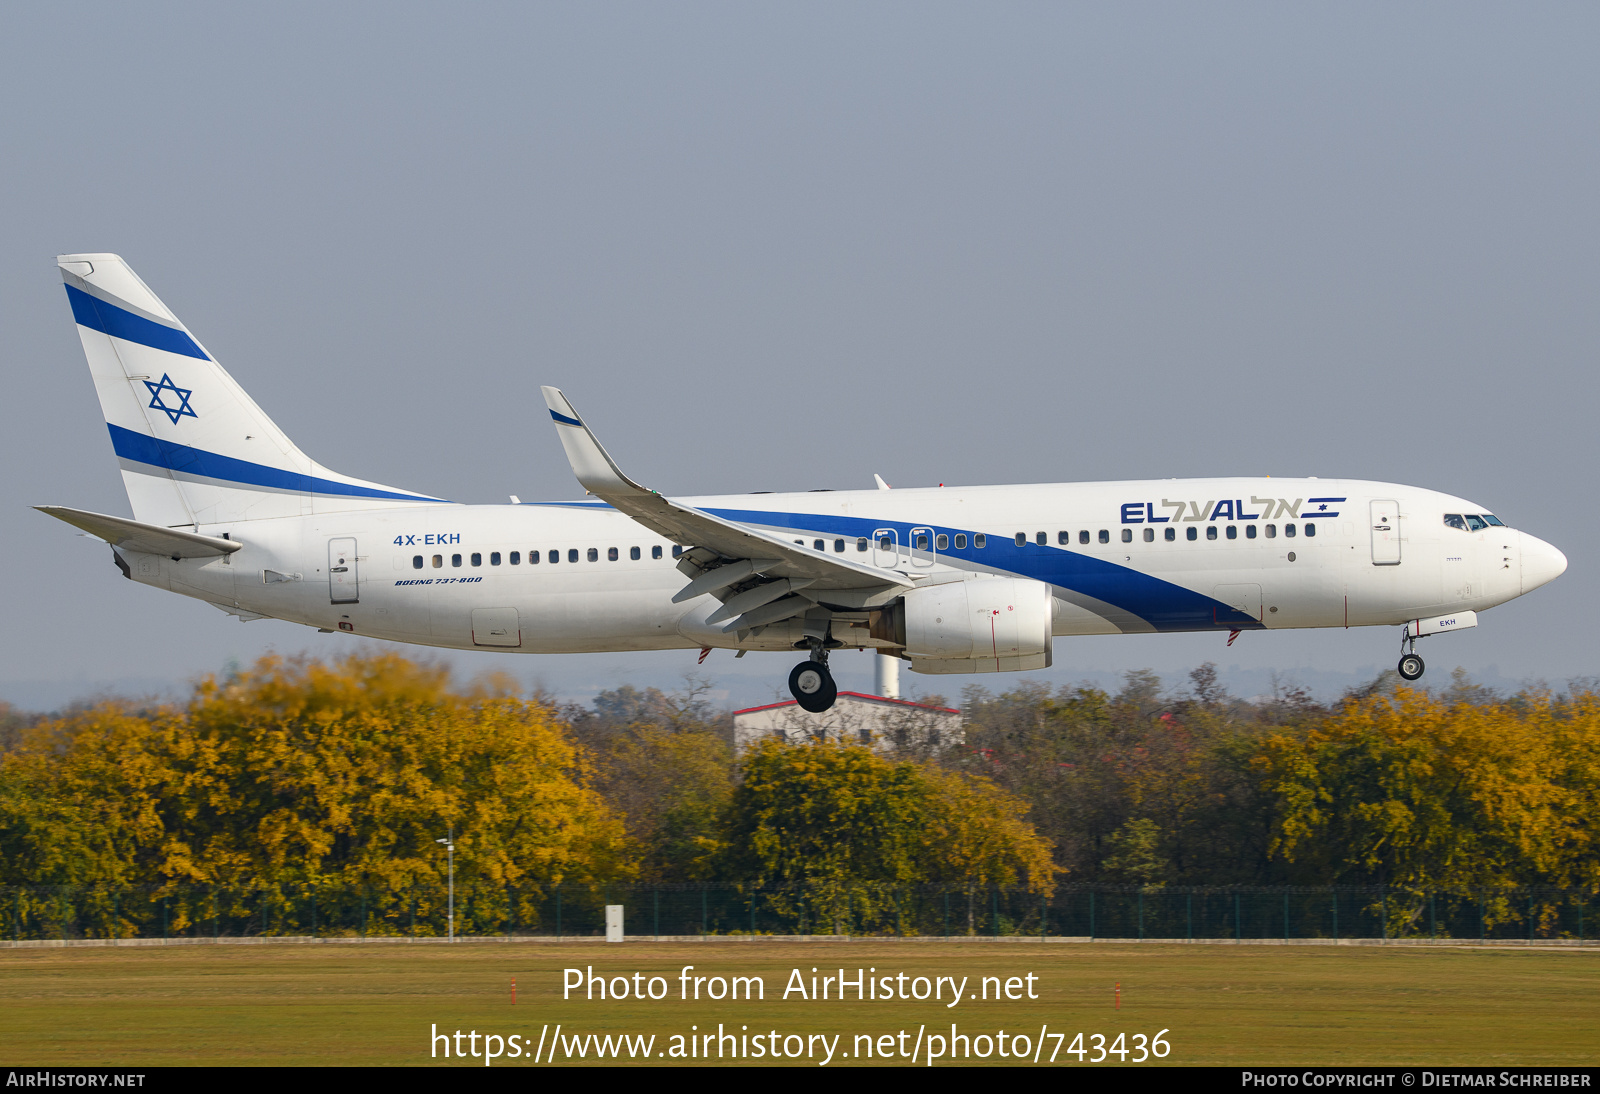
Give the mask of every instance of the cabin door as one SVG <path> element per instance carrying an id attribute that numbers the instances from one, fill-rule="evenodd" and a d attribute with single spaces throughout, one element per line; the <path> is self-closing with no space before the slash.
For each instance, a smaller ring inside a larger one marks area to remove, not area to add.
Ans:
<path id="1" fill-rule="evenodd" d="M 1401 561 L 1401 547 L 1398 502 L 1390 500 L 1375 500 L 1370 503 L 1372 561 L 1374 565 L 1398 565 Z"/>
<path id="2" fill-rule="evenodd" d="M 358 589 L 359 579 L 356 549 L 357 544 L 355 538 L 338 538 L 330 540 L 328 565 L 329 573 L 330 599 L 333 604 L 354 603 L 359 601 Z"/>

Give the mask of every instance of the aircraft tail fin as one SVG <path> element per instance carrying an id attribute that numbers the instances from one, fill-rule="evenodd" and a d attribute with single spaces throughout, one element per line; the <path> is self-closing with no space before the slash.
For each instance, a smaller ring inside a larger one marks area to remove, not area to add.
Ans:
<path id="1" fill-rule="evenodd" d="M 309 458 L 278 428 L 121 257 L 113 254 L 60 255 L 57 260 L 136 520 L 166 527 L 193 526 L 409 503 L 437 504 L 438 499 L 334 473 Z"/>

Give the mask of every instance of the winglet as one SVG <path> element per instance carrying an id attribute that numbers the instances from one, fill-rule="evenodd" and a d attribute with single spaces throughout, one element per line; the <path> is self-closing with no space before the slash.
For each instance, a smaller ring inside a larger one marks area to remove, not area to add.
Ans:
<path id="1" fill-rule="evenodd" d="M 883 491 L 891 490 L 890 484 L 886 483 L 881 476 L 875 473 L 873 476 L 878 490 Z"/>
<path id="2" fill-rule="evenodd" d="M 595 496 L 603 498 L 617 494 L 650 494 L 654 493 L 631 480 L 623 473 L 584 423 L 570 402 L 558 388 L 543 386 L 541 390 L 574 473 L 581 485 Z"/>

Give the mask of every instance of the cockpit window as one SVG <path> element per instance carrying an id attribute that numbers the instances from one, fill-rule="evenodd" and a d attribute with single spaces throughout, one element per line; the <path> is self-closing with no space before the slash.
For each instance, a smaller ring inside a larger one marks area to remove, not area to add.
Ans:
<path id="1" fill-rule="evenodd" d="M 1463 530 L 1467 530 L 1467 526 L 1465 518 L 1459 514 L 1447 514 L 1444 515 L 1444 522 L 1447 527 Z"/>
<path id="2" fill-rule="evenodd" d="M 1505 527 L 1504 523 L 1493 514 L 1481 514 L 1482 519 L 1490 526 Z"/>
<path id="3" fill-rule="evenodd" d="M 1487 526 L 1487 522 L 1482 519 L 1482 517 L 1476 514 L 1466 514 L 1466 520 L 1470 531 L 1478 531 Z"/>

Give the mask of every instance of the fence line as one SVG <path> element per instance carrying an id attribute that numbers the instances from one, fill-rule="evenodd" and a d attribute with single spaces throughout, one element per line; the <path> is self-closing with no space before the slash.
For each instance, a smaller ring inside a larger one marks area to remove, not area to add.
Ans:
<path id="1" fill-rule="evenodd" d="M 1060 885 L 1048 896 L 1018 888 L 832 881 L 800 886 L 683 884 L 550 887 L 457 883 L 455 932 L 460 936 L 558 939 L 603 935 L 605 904 L 623 904 L 630 936 L 753 937 L 1057 938 L 1257 942 L 1400 940 L 1558 942 L 1592 940 L 1600 901 L 1593 890 L 1549 888 L 1404 890 L 1373 886 L 1311 887 L 1138 887 L 1082 884 Z M 256 886 L 0 886 L 0 940 L 9 942 L 279 938 L 424 940 L 448 934 L 446 887 L 430 883 L 399 886 L 343 884 Z"/>

